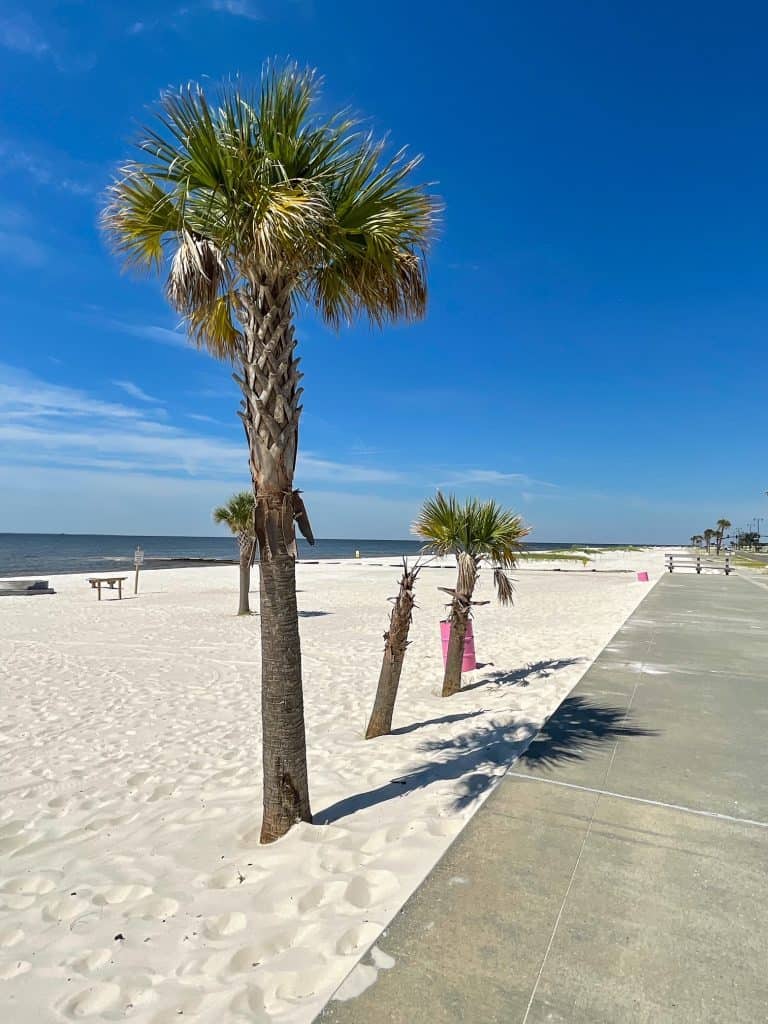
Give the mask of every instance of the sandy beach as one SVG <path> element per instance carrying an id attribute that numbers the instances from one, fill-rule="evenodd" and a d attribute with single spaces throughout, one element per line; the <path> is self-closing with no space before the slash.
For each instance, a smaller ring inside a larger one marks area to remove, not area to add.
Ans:
<path id="1" fill-rule="evenodd" d="M 663 571 L 663 549 L 600 553 L 585 572 L 578 563 L 529 563 L 516 572 L 516 606 L 506 610 L 493 602 L 490 572 L 483 573 L 476 597 L 493 603 L 477 609 L 474 626 L 480 669 L 464 677 L 465 691 L 450 699 L 439 698 L 442 666 L 438 626 L 452 569 L 426 568 L 419 580 L 416 612 L 391 736 L 363 740 L 379 670 L 390 598 L 396 591 L 398 568 L 386 559 L 298 565 L 311 797 L 316 824 L 299 826 L 268 848 L 258 844 L 261 801 L 258 619 L 236 617 L 236 567 L 145 571 L 138 598 L 96 600 L 81 574 L 51 578 L 56 595 L 0 601 L 0 683 L 4 709 L 0 727 L 0 1003 L 8 1024 L 38 1024 L 79 1019 L 167 1024 L 183 1019 L 205 1024 L 309 1022 L 480 805 L 492 784 L 529 742 Z M 637 582 L 635 571 L 648 570 L 650 583 Z"/>

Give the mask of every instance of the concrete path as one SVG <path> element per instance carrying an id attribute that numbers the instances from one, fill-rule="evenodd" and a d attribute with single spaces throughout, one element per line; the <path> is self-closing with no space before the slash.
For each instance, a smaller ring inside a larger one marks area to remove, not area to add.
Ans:
<path id="1" fill-rule="evenodd" d="M 768 592 L 741 577 L 665 575 L 626 623 L 394 921 L 364 964 L 395 962 L 355 999 L 332 1000 L 320 1018 L 325 1024 L 489 1024 L 700 1024 L 768 1021 Z M 347 996 L 375 974 L 359 966 L 338 994 Z"/>

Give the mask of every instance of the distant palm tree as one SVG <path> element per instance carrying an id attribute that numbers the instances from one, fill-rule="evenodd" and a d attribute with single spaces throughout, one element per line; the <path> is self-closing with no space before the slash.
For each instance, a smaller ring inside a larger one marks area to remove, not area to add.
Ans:
<path id="1" fill-rule="evenodd" d="M 716 535 L 716 530 L 710 528 L 706 528 L 703 533 L 703 538 L 706 545 L 707 552 L 709 555 L 710 551 L 712 538 Z"/>
<path id="2" fill-rule="evenodd" d="M 716 524 L 717 529 L 716 536 L 716 551 L 719 555 L 720 552 L 725 532 L 733 524 L 726 518 L 720 518 Z"/>
<path id="3" fill-rule="evenodd" d="M 505 571 L 515 567 L 522 540 L 530 531 L 518 515 L 501 507 L 493 500 L 483 502 L 472 498 L 461 502 L 453 496 L 446 497 L 439 492 L 425 502 L 412 528 L 414 533 L 426 541 L 425 550 L 438 555 L 454 554 L 457 561 L 458 575 L 455 589 L 446 591 L 452 596 L 450 615 L 451 628 L 442 691 L 443 697 L 455 694 L 461 687 L 461 669 L 465 637 L 472 606 L 472 599 L 482 562 L 487 559 L 493 567 L 497 596 L 503 605 L 512 604 L 513 586 Z"/>
<path id="4" fill-rule="evenodd" d="M 691 537 L 690 539 L 693 546 L 697 547 L 701 546 L 704 539 L 702 535 L 696 534 Z"/>
<path id="5" fill-rule="evenodd" d="M 225 505 L 217 507 L 213 510 L 214 522 L 227 525 L 238 541 L 240 574 L 239 601 L 238 615 L 250 615 L 249 597 L 250 581 L 250 572 L 255 552 L 256 539 L 254 527 L 255 503 L 252 491 L 242 491 L 233 495 Z"/>
<path id="6" fill-rule="evenodd" d="M 365 317 L 377 325 L 424 316 L 428 291 L 424 258 L 438 206 L 425 188 L 410 181 L 419 160 L 384 156 L 385 145 L 359 129 L 359 123 L 340 113 L 322 121 L 313 110 L 319 87 L 315 73 L 291 65 L 265 68 L 259 90 L 246 90 L 237 81 L 226 84 L 212 98 L 194 84 L 164 95 L 155 121 L 138 144 L 140 158 L 126 165 L 113 185 L 103 221 L 125 263 L 143 270 L 168 272 L 166 294 L 172 306 L 182 315 L 193 343 L 235 366 L 256 503 L 256 534 L 260 552 L 261 634 L 264 815 L 261 842 L 276 840 L 299 820 L 310 821 L 299 630 L 296 599 L 294 519 L 312 544 L 308 517 L 294 484 L 302 394 L 294 324 L 297 308 L 312 307 L 333 327 Z"/>

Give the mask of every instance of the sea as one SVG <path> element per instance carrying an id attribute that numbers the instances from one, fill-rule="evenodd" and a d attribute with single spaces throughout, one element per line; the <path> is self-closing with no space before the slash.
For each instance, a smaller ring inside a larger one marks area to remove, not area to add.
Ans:
<path id="1" fill-rule="evenodd" d="M 123 571 L 134 565 L 134 551 L 140 546 L 144 554 L 143 568 L 172 568 L 236 563 L 238 556 L 237 542 L 228 536 L 205 537 L 122 535 L 0 533 L 0 577 L 57 575 L 66 573 Z M 313 547 L 299 539 L 299 557 L 301 561 L 354 559 L 357 551 L 362 558 L 382 558 L 398 560 L 404 555 L 415 556 L 422 548 L 419 540 L 318 539 Z M 524 546 L 534 550 L 549 550 L 571 546 L 569 542 L 528 544 Z"/>

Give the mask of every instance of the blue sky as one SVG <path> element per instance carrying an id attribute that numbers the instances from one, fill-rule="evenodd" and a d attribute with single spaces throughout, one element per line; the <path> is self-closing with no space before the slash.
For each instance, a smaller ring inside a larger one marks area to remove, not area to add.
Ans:
<path id="1" fill-rule="evenodd" d="M 523 512 L 538 539 L 676 542 L 725 515 L 738 525 L 767 510 L 765 361 L 768 320 L 768 115 L 767 8 L 757 4 L 649 4 L 353 3 L 342 0 L 206 0 L 177 4 L 9 3 L 0 9 L 0 259 L 0 530 L 214 534 L 209 509 L 248 478 L 235 389 L 227 368 L 188 347 L 156 281 L 124 276 L 95 226 L 105 184 L 161 89 L 193 79 L 218 80 L 234 72 L 256 79 L 264 58 L 289 54 L 326 76 L 325 108 L 351 105 L 393 141 L 425 154 L 423 173 L 446 203 L 443 227 L 430 261 L 431 308 L 424 323 L 377 332 L 361 326 L 334 335 L 308 313 L 299 320 L 306 391 L 299 476 L 318 536 L 404 537 L 421 498 L 438 487 L 498 498 Z"/>

